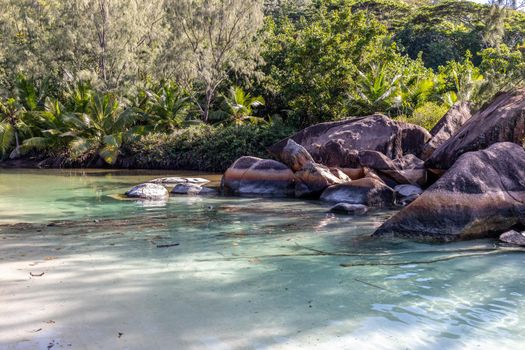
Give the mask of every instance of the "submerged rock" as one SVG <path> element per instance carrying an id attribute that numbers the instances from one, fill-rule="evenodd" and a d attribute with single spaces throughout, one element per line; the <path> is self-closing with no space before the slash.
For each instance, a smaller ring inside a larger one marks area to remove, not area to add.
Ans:
<path id="1" fill-rule="evenodd" d="M 525 232 L 518 232 L 514 230 L 509 231 L 504 233 L 499 237 L 500 241 L 510 244 L 522 246 L 525 246 Z"/>
<path id="2" fill-rule="evenodd" d="M 192 184 L 202 184 L 209 183 L 210 181 L 206 179 L 202 178 L 194 178 L 174 177 L 165 177 L 161 178 L 157 178 L 150 181 L 148 182 L 153 183 L 166 185 L 187 184 L 185 183 Z"/>
<path id="3" fill-rule="evenodd" d="M 150 199 L 163 199 L 169 196 L 168 190 L 164 186 L 157 184 L 149 183 L 146 183 L 135 186 L 124 194 L 129 198 Z"/>
<path id="4" fill-rule="evenodd" d="M 334 213 L 350 215 L 360 215 L 364 214 L 368 212 L 368 208 L 366 205 L 356 204 L 343 203 L 339 203 L 334 206 L 330 208 L 329 212 Z"/>
<path id="5" fill-rule="evenodd" d="M 210 188 L 201 186 L 196 184 L 188 183 L 186 184 L 178 184 L 172 189 L 171 193 L 175 194 L 192 195 L 210 195 L 217 194 L 217 190 Z"/>
<path id="6" fill-rule="evenodd" d="M 382 174 L 387 176 L 398 184 L 414 184 L 425 185 L 427 178 L 427 171 L 422 160 L 411 154 L 392 160 L 390 159 L 380 152 L 367 150 L 359 153 L 360 162 L 362 166 L 377 171 L 379 176 Z"/>
<path id="7" fill-rule="evenodd" d="M 284 148 L 281 149 L 280 153 L 276 155 L 278 159 L 289 167 L 295 172 L 300 170 L 308 163 L 314 162 L 312 157 L 304 147 L 298 144 L 291 139 L 288 139 L 287 143 Z"/>
<path id="8" fill-rule="evenodd" d="M 430 132 L 432 138 L 425 146 L 421 155 L 421 159 L 426 160 L 431 157 L 434 151 L 440 146 L 454 135 L 465 123 L 465 122 L 471 118 L 470 104 L 466 102 L 459 102 L 454 105 L 441 119 Z"/>
<path id="9" fill-rule="evenodd" d="M 395 236 L 444 240 L 479 238 L 491 235 L 498 235 L 516 225 L 525 221 L 525 150 L 520 146 L 513 143 L 497 143 L 485 150 L 466 153 L 460 157 L 451 169 L 412 203 L 384 223 L 373 235 L 378 236 Z"/>
<path id="10" fill-rule="evenodd" d="M 349 119 L 340 121 L 323 123 L 311 126 L 297 133 L 290 138 L 307 149 L 316 162 L 329 166 L 334 166 L 342 168 L 353 168 L 360 165 L 355 163 L 355 151 L 372 150 L 380 152 L 392 159 L 399 158 L 406 154 L 420 155 L 424 146 L 431 136 L 426 130 L 418 126 L 393 120 L 381 114 L 377 114 L 369 116 Z M 283 148 L 287 145 L 289 137 L 275 144 L 268 149 L 274 155 L 280 155 Z"/>
<path id="11" fill-rule="evenodd" d="M 294 174 L 295 178 L 295 196 L 298 198 L 317 197 L 328 187 L 332 185 L 352 181 L 349 177 L 340 170 L 335 168 L 331 169 L 325 166 L 311 162 L 303 166 L 302 169 Z"/>
<path id="12" fill-rule="evenodd" d="M 285 196 L 290 196 L 294 194 L 294 174 L 285 164 L 272 160 L 266 160 L 254 157 L 241 157 L 226 171 L 222 178 L 221 187 L 224 192 L 233 194 L 242 195 Z"/>
<path id="13" fill-rule="evenodd" d="M 395 195 L 393 189 L 388 186 L 378 179 L 368 177 L 347 183 L 330 186 L 321 194 L 321 200 L 329 202 L 340 203 L 359 204 L 371 207 L 388 207 L 393 205 L 395 200 Z"/>
<path id="14" fill-rule="evenodd" d="M 426 162 L 426 166 L 436 172 L 443 170 L 449 169 L 460 156 L 464 153 L 484 149 L 495 143 L 502 142 L 510 142 L 521 144 L 525 137 L 525 88 L 512 93 L 504 93 L 500 95 L 492 102 L 469 119 L 459 130 L 454 136 L 438 147 L 432 155 Z"/>

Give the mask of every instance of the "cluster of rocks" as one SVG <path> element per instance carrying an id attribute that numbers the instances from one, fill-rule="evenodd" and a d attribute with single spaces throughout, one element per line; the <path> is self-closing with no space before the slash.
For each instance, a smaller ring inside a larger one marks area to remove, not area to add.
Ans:
<path id="1" fill-rule="evenodd" d="M 221 186 L 223 192 L 234 195 L 293 196 L 300 198 L 314 198 L 334 203 L 333 211 L 354 214 L 363 214 L 370 208 L 381 208 L 399 205 L 406 206 L 377 230 L 374 236 L 395 236 L 452 240 L 491 236 L 525 226 L 525 153 L 523 146 L 525 135 L 525 89 L 502 94 L 473 115 L 467 103 L 457 103 L 430 132 L 418 126 L 393 120 L 381 114 L 314 125 L 270 147 L 269 151 L 277 160 L 262 159 L 253 157 L 241 157 L 224 174 Z M 512 231 L 505 236 L 523 240 L 521 233 Z"/>
<path id="2" fill-rule="evenodd" d="M 426 183 L 427 173 L 423 161 L 415 156 L 422 152 L 424 146 L 432 137 L 426 130 L 418 126 L 395 121 L 383 115 L 378 114 L 370 116 L 314 125 L 272 146 L 268 150 L 280 161 L 241 156 L 224 174 L 221 187 L 225 193 L 236 195 L 293 196 L 300 198 L 320 199 L 327 202 L 342 203 L 372 207 L 389 207 L 395 205 L 400 196 L 408 191 L 395 192 L 396 186 L 401 185 L 412 187 L 409 197 L 421 192 L 420 186 Z"/>
<path id="3" fill-rule="evenodd" d="M 167 189 L 171 187 L 171 193 L 175 195 L 213 195 L 219 193 L 216 189 L 204 186 L 211 181 L 201 178 L 164 177 L 151 180 L 148 182 L 135 186 L 124 194 L 129 198 L 152 200 L 164 200 L 170 196 L 170 191 Z"/>

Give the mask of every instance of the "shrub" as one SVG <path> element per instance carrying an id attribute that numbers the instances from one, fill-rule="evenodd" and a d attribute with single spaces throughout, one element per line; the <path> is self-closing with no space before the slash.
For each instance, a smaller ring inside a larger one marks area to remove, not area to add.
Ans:
<path id="1" fill-rule="evenodd" d="M 405 116 L 400 116 L 397 120 L 406 122 L 418 125 L 430 131 L 448 111 L 449 107 L 445 105 L 439 105 L 435 103 L 431 102 L 427 102 L 422 105 L 414 110 L 413 115 L 409 117 Z"/>
<path id="2" fill-rule="evenodd" d="M 294 131 L 279 124 L 259 126 L 251 125 L 221 127 L 223 126 L 197 125 L 178 130 L 171 134 L 149 134 L 127 145 L 124 152 L 128 156 L 123 159 L 122 166 L 137 168 L 179 169 L 218 172 L 223 172 L 239 157 L 247 155 L 265 158 L 271 157 L 265 148 L 290 135 Z"/>

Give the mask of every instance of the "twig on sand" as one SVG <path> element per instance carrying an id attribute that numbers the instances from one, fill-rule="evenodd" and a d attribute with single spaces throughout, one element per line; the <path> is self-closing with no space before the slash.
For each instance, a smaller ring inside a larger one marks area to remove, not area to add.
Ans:
<path id="1" fill-rule="evenodd" d="M 367 285 L 378 289 L 390 292 L 394 292 L 386 288 L 373 284 L 369 282 L 364 281 L 356 278 L 353 279 L 353 280 Z"/>
<path id="2" fill-rule="evenodd" d="M 172 244 L 166 244 L 156 245 L 157 248 L 167 248 L 171 247 L 178 246 L 181 244 L 179 243 L 174 243 Z"/>

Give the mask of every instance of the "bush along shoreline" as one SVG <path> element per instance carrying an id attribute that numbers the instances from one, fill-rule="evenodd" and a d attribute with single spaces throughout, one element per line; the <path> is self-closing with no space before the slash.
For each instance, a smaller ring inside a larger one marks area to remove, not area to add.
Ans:
<path id="1" fill-rule="evenodd" d="M 108 168 L 131 169 L 172 170 L 188 170 L 208 172 L 223 172 L 239 157 L 246 154 L 254 157 L 269 158 L 273 157 L 266 149 L 276 142 L 292 134 L 295 129 L 281 125 L 274 124 L 261 126 L 248 125 L 223 127 L 207 125 L 192 126 L 175 132 L 171 134 L 153 133 L 142 136 L 122 145 L 118 158 L 114 164 L 108 164 L 94 151 L 87 152 L 82 159 L 73 158 L 68 151 L 43 153 L 29 152 L 20 159 L 0 161 L 0 167 L 45 168 Z"/>

